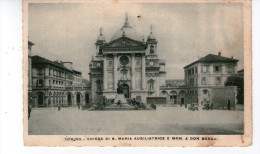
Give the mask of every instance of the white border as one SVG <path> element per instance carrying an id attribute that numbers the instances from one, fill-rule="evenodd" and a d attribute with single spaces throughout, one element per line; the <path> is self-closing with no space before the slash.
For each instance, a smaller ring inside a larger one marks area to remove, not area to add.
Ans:
<path id="1" fill-rule="evenodd" d="M 79 154 L 84 153 L 127 153 L 151 153 L 155 154 L 160 153 L 167 153 L 172 154 L 173 152 L 178 153 L 195 153 L 206 154 L 210 152 L 212 154 L 227 153 L 231 154 L 260 153 L 260 136 L 259 132 L 260 128 L 260 114 L 259 109 L 260 95 L 258 94 L 260 91 L 260 72 L 259 68 L 260 64 L 260 9 L 260 0 L 253 0 L 253 76 L 253 144 L 251 147 L 237 148 L 201 148 L 197 147 L 193 148 L 120 148 L 106 147 L 100 148 L 90 147 L 76 148 L 72 147 L 64 148 L 59 148 L 27 147 L 23 146 L 23 131 L 22 94 L 22 18 L 22 0 L 0 0 L 0 154 L 14 153 L 25 154 L 47 154 L 59 154 L 75 153 Z"/>

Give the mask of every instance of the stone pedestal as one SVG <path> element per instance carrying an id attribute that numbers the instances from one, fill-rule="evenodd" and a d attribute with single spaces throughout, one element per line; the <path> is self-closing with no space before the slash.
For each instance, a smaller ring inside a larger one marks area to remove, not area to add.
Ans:
<path id="1" fill-rule="evenodd" d="M 124 95 L 125 94 L 117 94 L 114 100 L 115 105 L 119 100 L 120 100 L 122 104 L 127 104 L 127 101 Z"/>

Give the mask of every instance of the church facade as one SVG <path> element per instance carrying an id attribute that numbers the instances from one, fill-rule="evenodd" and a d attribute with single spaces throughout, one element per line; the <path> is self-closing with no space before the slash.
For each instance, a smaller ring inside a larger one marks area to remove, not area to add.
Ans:
<path id="1" fill-rule="evenodd" d="M 94 103 L 99 101 L 100 96 L 110 99 L 116 98 L 117 93 L 117 89 L 119 84 L 121 85 L 123 93 L 126 98 L 134 98 L 144 103 L 147 103 L 147 98 L 158 98 L 160 95 L 160 86 L 165 84 L 166 71 L 165 70 L 165 60 L 159 58 L 157 48 L 157 41 L 152 31 L 152 27 L 149 35 L 146 42 L 145 42 L 143 38 L 137 34 L 131 25 L 129 23 L 127 15 L 125 21 L 121 29 L 116 32 L 113 36 L 110 42 L 106 42 L 101 30 L 96 43 L 96 55 L 92 57 L 92 59 L 89 65 L 89 77 L 90 75 L 92 102 Z"/>

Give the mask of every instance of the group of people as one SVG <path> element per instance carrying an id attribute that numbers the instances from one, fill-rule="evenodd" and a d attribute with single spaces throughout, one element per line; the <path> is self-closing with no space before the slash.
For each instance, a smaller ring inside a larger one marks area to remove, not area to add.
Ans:
<path id="1" fill-rule="evenodd" d="M 135 98 L 132 99 L 130 99 L 130 104 L 134 106 L 140 107 L 141 108 L 145 108 L 145 105 L 142 103 L 138 101 L 137 102 Z"/>

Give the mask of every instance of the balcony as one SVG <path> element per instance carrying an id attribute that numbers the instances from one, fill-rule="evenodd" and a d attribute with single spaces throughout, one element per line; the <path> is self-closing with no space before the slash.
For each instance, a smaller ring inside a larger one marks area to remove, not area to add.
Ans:
<path id="1" fill-rule="evenodd" d="M 45 89 L 49 89 L 53 87 L 50 86 L 32 86 L 32 89 L 35 90 Z"/>

